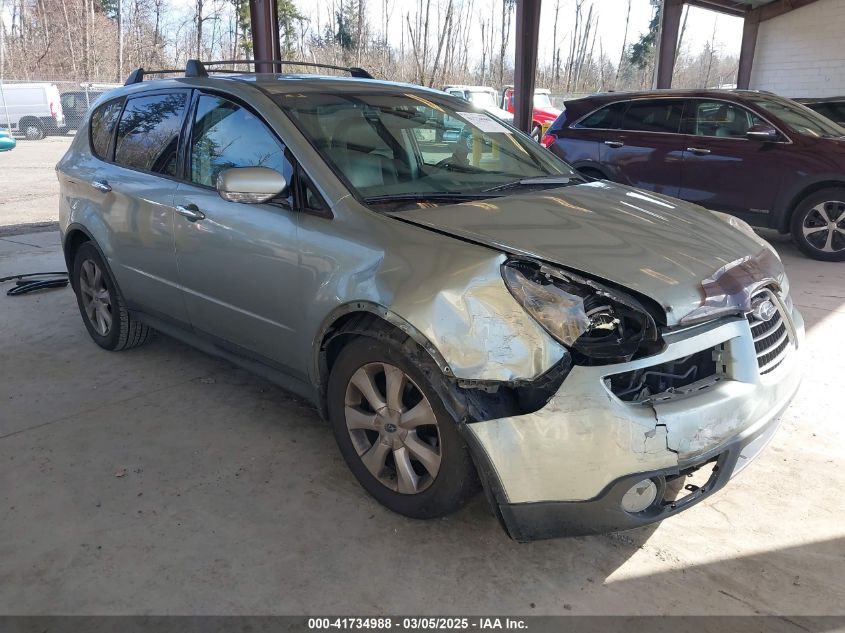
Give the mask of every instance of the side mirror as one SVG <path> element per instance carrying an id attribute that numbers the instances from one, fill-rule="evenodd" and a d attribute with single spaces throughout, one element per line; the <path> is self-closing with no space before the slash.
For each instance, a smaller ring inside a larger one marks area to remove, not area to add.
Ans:
<path id="1" fill-rule="evenodd" d="M 768 141 L 776 141 L 779 137 L 777 130 L 769 126 L 759 124 L 751 127 L 746 134 L 746 136 L 749 140 Z"/>
<path id="2" fill-rule="evenodd" d="M 250 203 L 254 204 L 267 202 L 282 193 L 288 185 L 284 176 L 274 169 L 263 167 L 237 167 L 225 169 L 219 173 L 217 179 L 217 192 L 225 200 L 235 202 Z"/>

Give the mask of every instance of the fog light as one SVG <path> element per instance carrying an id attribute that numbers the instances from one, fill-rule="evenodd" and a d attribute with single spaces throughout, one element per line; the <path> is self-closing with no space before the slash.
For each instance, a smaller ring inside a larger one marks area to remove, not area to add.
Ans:
<path id="1" fill-rule="evenodd" d="M 657 487 L 654 481 L 650 479 L 644 479 L 632 486 L 624 495 L 621 501 L 621 506 L 624 511 L 631 513 L 641 512 L 650 506 L 655 500 L 657 496 Z"/>

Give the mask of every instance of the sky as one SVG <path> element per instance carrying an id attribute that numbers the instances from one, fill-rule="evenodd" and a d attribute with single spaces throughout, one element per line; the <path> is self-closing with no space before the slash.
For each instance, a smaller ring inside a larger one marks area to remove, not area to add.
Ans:
<path id="1" fill-rule="evenodd" d="M 715 47 L 724 55 L 739 54 L 742 31 L 742 19 L 690 6 L 683 46 L 694 54 L 700 51 L 711 38 L 715 29 Z M 622 51 L 628 0 L 586 0 L 585 9 L 592 1 L 598 20 L 596 55 L 601 43 L 609 58 L 616 64 Z M 653 8 L 649 0 L 632 0 L 627 43 L 637 41 L 639 35 L 647 31 Z M 415 14 L 417 0 L 387 0 L 390 18 L 389 41 L 398 47 L 406 11 Z M 542 0 L 539 56 L 541 61 L 551 59 L 555 0 Z M 560 0 L 560 13 L 558 28 L 560 46 L 565 52 L 567 43 L 565 39 L 573 28 L 575 0 Z M 318 11 L 320 24 L 326 23 L 331 0 L 294 0 L 302 13 L 311 17 L 312 23 L 316 24 Z M 368 5 L 370 21 L 373 27 L 379 28 L 382 23 L 383 0 L 369 0 Z M 474 0 L 477 7 L 488 7 L 491 13 L 500 6 L 500 0 Z M 480 49 L 480 29 L 475 29 L 476 43 Z M 511 56 L 513 53 L 513 42 L 511 42 Z"/>
<path id="2" fill-rule="evenodd" d="M 711 38 L 715 29 L 715 44 L 720 53 L 726 55 L 738 55 L 742 32 L 742 19 L 690 6 L 683 46 L 694 54 L 700 51 Z M 586 0 L 585 7 L 592 1 L 598 20 L 596 55 L 600 44 L 614 63 L 618 62 L 622 48 L 628 0 Z M 542 0 L 539 55 L 541 63 L 551 61 L 553 47 L 552 42 L 555 0 Z M 390 19 L 389 40 L 398 48 L 404 23 L 404 14 L 409 11 L 413 17 L 418 0 L 387 0 Z M 647 30 L 652 13 L 652 6 L 649 0 L 632 0 L 627 43 L 632 43 Z M 301 13 L 310 18 L 313 26 L 325 24 L 332 5 L 332 0 L 294 0 Z M 568 35 L 572 28 L 575 0 L 560 0 L 559 41 L 565 56 Z M 369 19 L 373 28 L 380 29 L 384 0 L 368 0 Z M 173 0 L 172 5 L 179 13 L 190 14 L 195 4 L 195 0 Z M 490 14 L 500 6 L 500 0 L 474 0 L 477 7 L 489 7 Z M 7 0 L 0 0 L 0 12 L 8 13 L 11 2 Z M 475 43 L 480 50 L 480 27 L 472 31 Z M 513 55 L 513 35 L 509 52 Z"/>

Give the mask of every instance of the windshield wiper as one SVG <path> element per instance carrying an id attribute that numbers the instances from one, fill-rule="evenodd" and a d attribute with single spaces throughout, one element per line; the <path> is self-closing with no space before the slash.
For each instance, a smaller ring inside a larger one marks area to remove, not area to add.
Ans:
<path id="1" fill-rule="evenodd" d="M 499 191 L 521 187 L 529 187 L 541 185 L 566 185 L 584 182 L 579 176 L 554 176 L 550 176 L 530 178 L 524 178 L 492 187 L 484 190 L 484 192 L 492 192 Z"/>
<path id="2" fill-rule="evenodd" d="M 486 193 L 437 192 L 416 192 L 418 193 L 396 194 L 388 194 L 376 196 L 366 197 L 362 200 L 366 203 L 403 202 L 445 201 L 447 202 L 486 199 L 493 197 L 497 197 Z"/>

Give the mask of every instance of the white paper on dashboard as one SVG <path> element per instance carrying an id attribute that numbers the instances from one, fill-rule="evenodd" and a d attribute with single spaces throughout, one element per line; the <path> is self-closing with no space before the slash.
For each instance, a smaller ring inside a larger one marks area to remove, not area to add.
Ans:
<path id="1" fill-rule="evenodd" d="M 458 112 L 456 113 L 484 133 L 502 133 L 509 134 L 512 132 L 485 113 L 467 112 Z"/>

